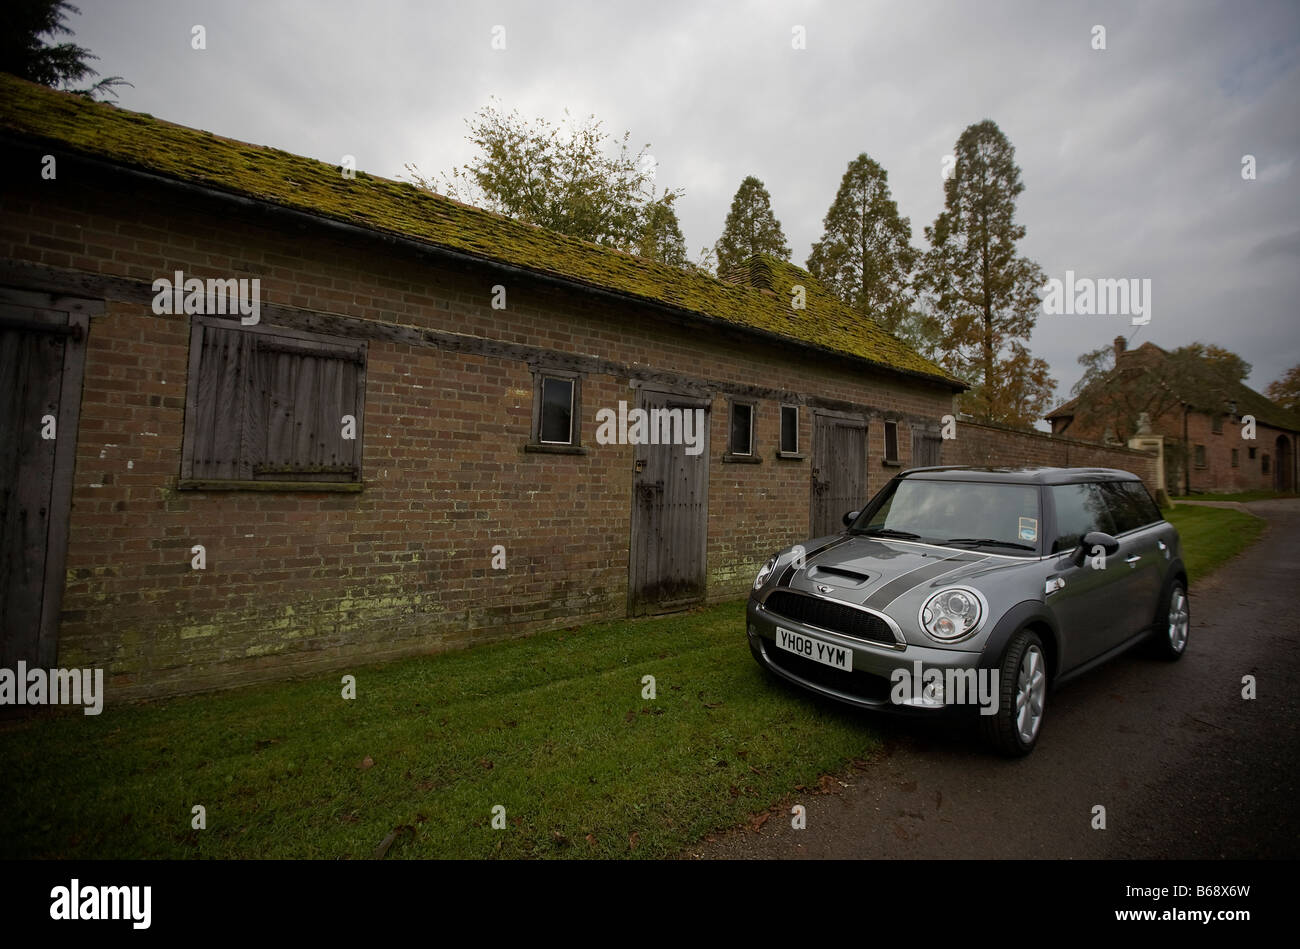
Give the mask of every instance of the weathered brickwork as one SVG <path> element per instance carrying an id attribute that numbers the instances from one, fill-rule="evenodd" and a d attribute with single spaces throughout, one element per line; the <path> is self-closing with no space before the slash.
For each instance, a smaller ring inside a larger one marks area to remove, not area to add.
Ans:
<path id="1" fill-rule="evenodd" d="M 633 447 L 595 444 L 595 411 L 635 399 L 634 379 L 609 372 L 589 372 L 582 380 L 582 455 L 528 453 L 533 385 L 529 364 L 519 358 L 371 339 L 366 364 L 362 492 L 179 491 L 190 337 L 188 316 L 157 316 L 143 300 L 110 299 L 88 335 L 59 649 L 60 666 L 106 666 L 116 698 L 226 687 L 621 616 L 626 612 Z M 481 269 L 441 263 L 383 243 L 287 226 L 255 211 L 154 189 L 124 194 L 120 183 L 60 178 L 57 183 L 6 185 L 0 255 L 9 260 L 149 282 L 178 270 L 197 277 L 258 277 L 265 303 L 586 356 L 712 388 L 707 598 L 715 600 L 741 595 L 770 551 L 807 537 L 810 460 L 777 459 L 781 396 L 851 403 L 870 418 L 869 490 L 877 490 L 896 469 L 883 466 L 883 412 L 934 425 L 951 410 L 951 391 L 942 385 L 880 372 L 780 344 L 673 324 L 656 312 Z M 755 445 L 761 464 L 725 465 L 728 393 L 759 386 Z M 191 570 L 191 547 L 206 547 L 207 569 Z M 801 411 L 801 446 L 811 443 L 812 414 Z M 507 570 L 490 569 L 495 544 L 506 549 Z M 492 287 L 506 287 L 507 309 L 491 308 Z M 907 420 L 899 427 L 903 462 L 911 460 Z"/>
<path id="2" fill-rule="evenodd" d="M 965 465 L 1018 465 L 1076 467 L 1103 467 L 1127 470 L 1139 476 L 1154 495 L 1156 487 L 1156 457 L 1149 453 L 1123 448 L 1117 448 L 1041 433 L 1024 432 L 973 422 L 959 422 L 956 428 L 956 437 L 942 442 L 941 458 L 942 464 Z"/>

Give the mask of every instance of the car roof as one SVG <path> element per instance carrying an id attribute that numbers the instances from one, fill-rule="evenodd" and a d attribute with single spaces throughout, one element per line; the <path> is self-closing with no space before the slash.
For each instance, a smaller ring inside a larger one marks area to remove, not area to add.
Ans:
<path id="1" fill-rule="evenodd" d="M 1092 467 L 1037 467 L 1031 466 L 1011 467 L 937 466 L 910 469 L 900 473 L 899 477 L 912 480 L 964 481 L 1023 484 L 1044 484 L 1051 485 L 1098 481 L 1141 481 L 1136 474 L 1119 469 Z"/>

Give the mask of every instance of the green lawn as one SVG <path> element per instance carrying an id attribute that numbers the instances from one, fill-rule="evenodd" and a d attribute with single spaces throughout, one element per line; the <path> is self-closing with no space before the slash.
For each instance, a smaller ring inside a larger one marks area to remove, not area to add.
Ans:
<path id="1" fill-rule="evenodd" d="M 1296 494 L 1283 493 L 1261 490 L 1254 490 L 1245 492 L 1219 494 L 1215 493 L 1177 496 L 1172 499 L 1176 502 L 1185 500 L 1198 501 L 1227 501 L 1244 502 L 1282 498 L 1295 498 Z"/>
<path id="2" fill-rule="evenodd" d="M 395 828 L 399 830 L 387 857 L 669 857 L 709 832 L 735 825 L 790 792 L 879 748 L 862 714 L 796 693 L 764 677 L 745 645 L 743 602 L 665 618 L 616 622 L 356 670 L 358 697 L 343 701 L 339 675 L 152 704 L 106 708 L 100 717 L 75 714 L 12 726 L 0 733 L 3 809 L 0 819 L 0 857 L 76 857 L 367 858 Z M 206 807 L 207 830 L 191 830 L 191 807 Z M 656 676 L 657 699 L 642 699 L 642 675 Z M 492 807 L 505 806 L 507 829 L 491 829 Z"/>
<path id="3" fill-rule="evenodd" d="M 1194 583 L 1222 563 L 1235 556 L 1256 541 L 1264 529 L 1265 521 L 1253 515 L 1232 509 L 1187 505 L 1180 505 L 1164 512 L 1165 518 L 1178 529 L 1182 541 L 1184 561 L 1188 570 L 1189 582 Z"/>
<path id="4" fill-rule="evenodd" d="M 8 725 L 0 734 L 0 857 L 171 858 L 367 858 L 395 830 L 388 857 L 663 857 L 675 855 L 705 834 L 736 825 L 790 792 L 879 749 L 866 715 L 806 696 L 766 678 L 751 659 L 743 636 L 744 606 L 738 602 L 665 618 L 609 623 L 356 670 L 358 698 L 342 700 L 339 675 L 164 702 L 107 708 L 99 717 L 74 714 Z M 1263 520 L 1229 509 L 1182 506 L 1167 513 L 1180 532 L 1192 581 L 1249 545 L 1263 529 Z M 206 807 L 207 830 L 191 830 L 191 807 Z M 644 675 L 656 676 L 657 698 L 642 698 Z M 491 829 L 493 806 L 505 807 L 506 829 Z"/>

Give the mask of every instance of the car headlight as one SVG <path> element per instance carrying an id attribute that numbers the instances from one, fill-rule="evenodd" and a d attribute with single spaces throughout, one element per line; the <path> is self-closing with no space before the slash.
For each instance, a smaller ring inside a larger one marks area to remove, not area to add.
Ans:
<path id="1" fill-rule="evenodd" d="M 752 588 L 757 591 L 764 585 L 776 568 L 778 558 L 774 555 L 760 570 L 757 575 Z"/>
<path id="2" fill-rule="evenodd" d="M 979 627 L 984 617 L 985 609 L 982 598 L 975 591 L 963 588 L 948 588 L 936 593 L 927 600 L 920 611 L 920 623 L 925 632 L 934 639 L 945 643 L 961 640 L 973 634 Z"/>

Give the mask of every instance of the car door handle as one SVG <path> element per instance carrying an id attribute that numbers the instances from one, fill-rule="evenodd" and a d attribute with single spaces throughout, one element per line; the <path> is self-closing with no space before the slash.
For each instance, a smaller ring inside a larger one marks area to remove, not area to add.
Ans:
<path id="1" fill-rule="evenodd" d="M 1130 567 L 1134 566 L 1142 557 L 1139 555 L 1135 555 L 1125 559 L 1125 562 L 1130 565 Z"/>

